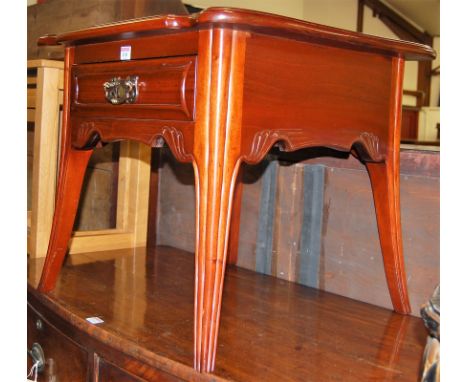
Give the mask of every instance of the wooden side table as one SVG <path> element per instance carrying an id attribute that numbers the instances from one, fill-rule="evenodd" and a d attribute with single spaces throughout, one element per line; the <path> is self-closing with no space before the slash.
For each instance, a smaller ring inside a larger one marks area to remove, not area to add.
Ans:
<path id="1" fill-rule="evenodd" d="M 64 82 L 63 61 L 38 59 L 28 61 L 27 66 L 28 72 L 27 121 L 34 123 L 34 137 L 31 209 L 28 213 L 28 252 L 31 257 L 42 257 L 46 256 L 53 219 L 59 147 L 60 123 L 60 108 L 63 102 L 63 88 Z M 69 253 L 75 253 L 146 246 L 150 168 L 150 147 L 132 141 L 121 142 L 119 164 L 117 207 L 117 223 L 115 229 L 74 232 L 69 247 Z"/>
<path id="2" fill-rule="evenodd" d="M 48 252 L 39 286 L 40 291 L 47 292 L 53 289 L 61 267 L 74 220 L 85 168 L 94 147 L 104 142 L 129 139 L 159 148 L 165 142 L 179 161 L 192 163 L 195 172 L 197 209 L 196 219 L 197 231 L 195 269 L 194 368 L 204 372 L 212 371 L 214 367 L 230 221 L 236 177 L 241 163 L 258 164 L 274 144 L 287 151 L 314 146 L 324 146 L 356 155 L 365 162 L 371 178 L 383 258 L 390 293 L 395 310 L 401 313 L 410 312 L 402 250 L 399 193 L 399 150 L 404 59 L 426 60 L 434 58 L 434 51 L 426 46 L 374 37 L 263 13 L 235 9 L 211 8 L 194 17 L 170 16 L 134 20 L 40 39 L 43 44 L 66 44 L 65 73 L 64 128 L 56 210 Z"/>

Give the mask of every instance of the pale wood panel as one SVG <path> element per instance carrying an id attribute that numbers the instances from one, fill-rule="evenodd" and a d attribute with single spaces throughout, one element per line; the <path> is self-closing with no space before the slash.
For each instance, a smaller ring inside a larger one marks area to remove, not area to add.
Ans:
<path id="1" fill-rule="evenodd" d="M 133 232 L 135 235 L 133 244 L 136 246 L 146 245 L 148 213 L 148 203 L 149 193 L 151 150 L 149 146 L 134 142 L 122 142 L 120 148 L 119 171 L 118 189 L 117 210 L 117 228 Z"/>
<path id="2" fill-rule="evenodd" d="M 51 229 L 55 197 L 55 184 L 57 169 L 57 154 L 59 131 L 59 101 L 58 88 L 59 78 L 63 76 L 63 71 L 56 68 L 42 67 L 37 70 L 37 89 L 28 89 L 28 108 L 31 101 L 36 107 L 34 122 L 35 126 L 34 138 L 32 187 L 31 210 L 31 230 L 28 242 L 28 251 L 32 257 L 45 256 Z"/>
<path id="3" fill-rule="evenodd" d="M 40 59 L 31 59 L 33 60 L 28 60 L 27 64 L 27 68 L 29 69 L 42 67 L 43 68 L 49 68 L 62 69 L 63 71 L 64 65 L 63 61 L 54 60 Z"/>
<path id="4" fill-rule="evenodd" d="M 36 103 L 37 89 L 33 88 L 29 89 L 27 89 L 27 108 L 34 108 L 36 107 Z"/>
<path id="5" fill-rule="evenodd" d="M 35 109 L 27 109 L 27 122 L 31 122 L 31 123 L 35 122 Z"/>
<path id="6" fill-rule="evenodd" d="M 134 247 L 134 238 L 135 236 L 133 232 L 124 232 L 113 230 L 99 231 L 83 231 L 79 233 L 79 235 L 74 234 L 71 239 L 69 253 L 73 254 L 76 253 L 92 252 Z M 147 245 L 144 242 L 141 246 Z"/>

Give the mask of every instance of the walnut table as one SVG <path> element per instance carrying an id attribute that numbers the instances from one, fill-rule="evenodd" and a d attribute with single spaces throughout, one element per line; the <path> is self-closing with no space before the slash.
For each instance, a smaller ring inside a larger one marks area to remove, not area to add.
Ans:
<path id="1" fill-rule="evenodd" d="M 403 70 L 405 60 L 428 60 L 434 57 L 433 49 L 421 45 L 373 37 L 273 15 L 235 9 L 211 8 L 195 16 L 170 16 L 149 18 L 101 26 L 81 31 L 40 38 L 40 44 L 65 44 L 64 116 L 56 207 L 50 242 L 39 288 L 43 293 L 53 289 L 64 258 L 75 216 L 86 165 L 94 147 L 103 143 L 132 139 L 158 148 L 165 142 L 179 161 L 193 163 L 196 182 L 196 225 L 194 367 L 201 371 L 212 371 L 214 367 L 233 193 L 240 163 L 255 164 L 262 160 L 271 147 L 277 143 L 285 152 L 317 145 L 355 154 L 366 163 L 371 181 L 387 280 L 394 309 L 401 313 L 410 313 L 402 250 L 399 191 L 399 150 Z"/>

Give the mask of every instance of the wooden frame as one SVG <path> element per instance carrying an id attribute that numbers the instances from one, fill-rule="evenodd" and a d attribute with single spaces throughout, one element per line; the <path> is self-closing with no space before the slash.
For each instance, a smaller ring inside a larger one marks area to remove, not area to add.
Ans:
<path id="1" fill-rule="evenodd" d="M 27 121 L 35 124 L 34 141 L 34 153 L 31 211 L 28 211 L 28 252 L 31 257 L 46 257 L 52 223 L 55 200 L 56 177 L 57 171 L 60 128 L 59 114 L 63 99 L 63 61 L 41 60 L 28 60 L 27 68 L 31 71 L 38 70 L 36 75 L 28 75 L 27 84 L 34 87 L 28 88 L 27 105 Z M 150 167 L 150 147 L 133 142 L 122 142 L 120 149 L 117 207 L 117 223 L 115 229 L 75 232 L 70 243 L 69 253 L 76 253 L 144 246 L 146 245 Z"/>

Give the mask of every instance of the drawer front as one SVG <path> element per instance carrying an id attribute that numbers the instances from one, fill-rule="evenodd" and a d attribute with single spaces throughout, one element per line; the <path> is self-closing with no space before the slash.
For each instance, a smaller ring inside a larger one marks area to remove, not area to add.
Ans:
<path id="1" fill-rule="evenodd" d="M 28 327 L 27 342 L 28 350 L 32 349 L 34 343 L 39 344 L 43 352 L 45 360 L 45 365 L 43 370 L 38 375 L 38 381 L 53 381 L 60 382 L 87 381 L 87 376 L 88 354 L 85 350 L 75 343 L 46 321 L 28 306 L 28 315 L 27 319 Z M 32 358 L 28 355 L 28 371 L 32 365 Z"/>
<path id="2" fill-rule="evenodd" d="M 97 64 L 86 64 L 73 66 L 72 71 L 71 110 L 72 114 L 81 116 L 107 118 L 156 119 L 193 121 L 195 74 L 196 55 L 183 57 L 132 61 Z M 124 102 L 120 103 L 125 97 L 121 98 L 118 104 L 112 104 L 112 89 L 118 89 L 111 87 L 106 99 L 105 82 L 108 86 L 131 79 L 136 89 L 134 96 L 127 98 Z"/>
<path id="3" fill-rule="evenodd" d="M 99 360 L 98 374 L 97 381 L 102 382 L 140 382 L 144 381 L 161 382 L 182 382 L 182 380 L 164 372 L 156 370 L 152 368 L 146 368 L 143 366 L 139 369 L 143 372 L 143 376 L 140 378 L 101 358 Z"/>

